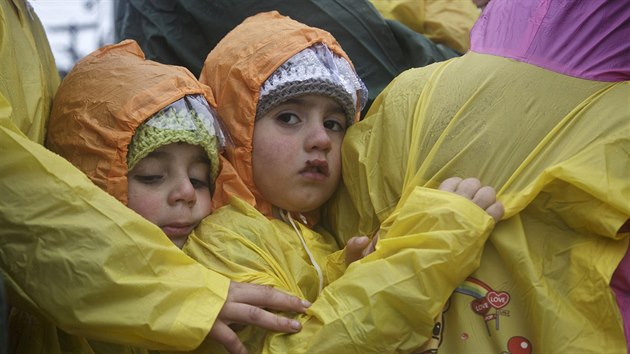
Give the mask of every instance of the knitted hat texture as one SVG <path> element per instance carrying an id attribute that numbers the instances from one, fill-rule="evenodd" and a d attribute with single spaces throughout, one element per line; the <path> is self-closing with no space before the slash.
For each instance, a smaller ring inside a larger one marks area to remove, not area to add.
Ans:
<path id="1" fill-rule="evenodd" d="M 180 142 L 201 146 L 206 152 L 211 163 L 211 180 L 214 182 L 218 174 L 219 168 L 219 155 L 224 145 L 225 140 L 214 112 L 208 105 L 202 95 L 191 95 L 183 98 L 173 103 L 161 110 L 146 121 L 137 129 L 128 148 L 127 160 L 128 170 L 133 169 L 138 162 L 159 147 L 173 143 Z"/>
<path id="2" fill-rule="evenodd" d="M 367 99 L 367 88 L 355 72 L 348 61 L 332 52 L 329 48 L 322 43 L 318 43 L 297 53 L 281 65 L 265 82 L 261 87 L 256 117 L 260 117 L 275 107 L 291 98 L 311 94 L 317 94 L 330 97 L 337 101 L 344 110 L 348 127 L 353 123 L 356 112 L 364 107 Z"/>

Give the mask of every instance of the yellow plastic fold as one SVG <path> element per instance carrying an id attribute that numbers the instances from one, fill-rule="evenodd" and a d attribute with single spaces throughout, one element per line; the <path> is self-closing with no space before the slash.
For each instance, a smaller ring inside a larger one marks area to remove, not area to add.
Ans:
<path id="1" fill-rule="evenodd" d="M 470 31 L 480 13 L 472 1 L 463 0 L 369 0 L 384 18 L 398 21 L 415 31 L 425 36 L 436 43 L 443 44 L 461 53 L 465 53 L 470 48 Z"/>
<path id="2" fill-rule="evenodd" d="M 611 276 L 628 248 L 628 234 L 616 233 L 630 216 L 630 137 L 629 82 L 597 82 L 568 77 L 507 59 L 468 52 L 464 57 L 402 73 L 376 101 L 365 119 L 350 129 L 344 141 L 343 154 L 344 187 L 331 207 L 332 224 L 342 239 L 373 231 L 379 224 L 400 223 L 400 209 L 415 201 L 414 194 L 418 186 L 434 186 L 449 176 L 476 176 L 485 184 L 494 186 L 506 209 L 504 221 L 498 223 L 483 251 L 480 268 L 457 287 L 441 319 L 442 329 L 440 352 L 451 353 L 509 352 L 515 348 L 525 348 L 523 353 L 626 352 L 626 345 L 620 314 L 610 284 Z M 391 229 L 389 233 L 392 237 L 409 233 L 405 228 Z M 452 262 L 449 269 L 459 271 L 459 263 Z M 435 283 L 440 284 L 450 279 L 436 278 Z"/>
<path id="3" fill-rule="evenodd" d="M 26 138 L 6 119 L 1 118 L 0 141 L 3 156 L 0 173 L 0 191 L 4 197 L 0 201 L 2 246 L 0 260 L 12 304 L 41 317 L 41 328 L 55 324 L 65 332 L 96 339 L 152 348 L 192 348 L 204 338 L 223 304 L 229 283 L 226 279 L 204 269 L 174 246 L 157 227 L 143 219 L 93 184 L 69 163 Z M 59 344 L 54 337 L 41 337 L 35 326 L 16 329 L 20 336 L 11 338 L 22 346 L 18 353 L 33 353 L 38 346 L 52 350 Z M 52 336 L 56 331 L 48 328 L 47 333 Z M 205 282 L 209 287 L 200 289 Z"/>
<path id="4" fill-rule="evenodd" d="M 89 353 L 95 349 L 84 338 L 159 349 L 193 349 L 205 338 L 224 302 L 229 284 L 227 279 L 202 267 L 175 247 L 157 227 L 141 218 L 114 198 L 96 186 L 82 173 L 65 160 L 41 146 L 44 141 L 46 124 L 59 79 L 44 31 L 37 17 L 23 0 L 0 1 L 0 226 L 0 272 L 4 279 L 11 304 L 20 310 L 11 319 L 11 351 L 17 353 Z M 100 353 L 122 353 L 121 347 L 106 346 L 108 350 L 94 350 Z"/>
<path id="5" fill-rule="evenodd" d="M 387 234 L 404 232 L 404 237 L 390 238 L 386 236 L 380 240 L 376 252 L 358 262 L 354 263 L 339 277 L 325 273 L 325 290 L 318 296 L 318 276 L 293 228 L 280 220 L 270 220 L 247 203 L 235 198 L 231 204 L 217 210 L 201 224 L 183 250 L 203 264 L 237 281 L 269 285 L 314 302 L 307 314 L 295 317 L 304 325 L 300 333 L 290 335 L 271 333 L 258 329 L 248 328 L 239 335 L 252 353 L 377 353 L 409 352 L 418 348 L 427 341 L 442 306 L 456 286 L 478 266 L 482 247 L 493 224 L 492 219 L 479 208 L 464 198 L 449 193 L 420 187 L 411 194 L 408 205 L 399 211 L 399 218 L 390 227 Z M 307 246 L 322 269 L 336 258 L 338 247 L 335 239 L 321 228 L 313 230 L 298 224 Z M 202 353 L 205 347 L 217 351 L 216 343 L 206 342 L 195 353 Z M 452 270 L 451 261 L 460 266 Z M 404 220 L 414 220 L 414 224 L 407 224 Z M 450 249 L 462 250 L 454 253 Z"/>

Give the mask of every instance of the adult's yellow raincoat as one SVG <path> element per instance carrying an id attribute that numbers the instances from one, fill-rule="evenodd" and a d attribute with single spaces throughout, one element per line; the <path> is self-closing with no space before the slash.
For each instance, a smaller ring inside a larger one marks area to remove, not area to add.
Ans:
<path id="1" fill-rule="evenodd" d="M 409 224 L 399 227 L 406 210 L 419 210 L 426 201 L 416 198 L 417 186 L 434 186 L 447 176 L 477 176 L 483 183 L 496 187 L 506 210 L 504 220 L 498 223 L 483 251 L 480 268 L 458 286 L 443 314 L 441 353 L 627 353 L 620 312 L 610 285 L 613 274 L 628 247 L 628 233 L 617 233 L 630 215 L 630 81 L 606 82 L 568 76 L 525 63 L 493 55 L 470 52 L 459 58 L 403 73 L 376 100 L 367 117 L 348 131 L 342 148 L 344 188 L 331 206 L 332 226 L 346 239 L 359 233 L 370 233 L 381 225 L 381 233 L 385 238 L 407 236 L 416 219 L 405 219 Z M 494 1 L 498 23 L 509 28 L 504 7 L 514 7 L 513 16 L 541 15 L 539 6 L 568 6 L 560 2 L 531 2 L 538 11 L 524 11 L 522 2 Z M 545 20 L 522 22 L 526 26 L 566 21 L 567 16 L 552 17 L 565 10 L 549 11 Z M 602 22 L 598 12 L 593 26 L 629 24 L 628 20 Z M 521 33 L 502 28 L 509 43 L 517 43 Z M 438 287 L 452 279 L 435 277 L 432 283 Z M 613 44 L 605 54 L 622 53 Z M 602 75 L 601 61 L 590 67 Z M 461 265 L 454 262 L 446 266 L 455 271 Z M 515 44 L 508 49 L 535 48 Z M 595 12 L 609 5 L 594 4 Z M 593 40 L 605 41 L 608 35 L 602 35 Z M 622 74 L 619 68 L 608 71 Z M 580 12 L 576 2 L 572 9 Z M 456 247 L 452 252 L 465 251 Z"/>
<path id="2" fill-rule="evenodd" d="M 470 48 L 470 31 L 480 12 L 472 1 L 452 0 L 369 0 L 385 18 L 396 20 L 417 32 L 422 34 L 434 42 L 444 44 L 456 50 L 461 53 L 465 53 Z"/>
<path id="3" fill-rule="evenodd" d="M 0 271 L 5 279 L 11 304 L 36 316 L 33 328 L 46 332 L 46 339 L 28 344 L 33 351 L 16 351 L 20 353 L 59 353 L 58 341 L 67 337 L 63 332 L 99 339 L 155 348 L 194 348 L 205 338 L 225 300 L 229 283 L 227 279 L 201 266 L 183 254 L 162 234 L 160 229 L 141 218 L 94 184 L 68 162 L 42 147 L 51 101 L 59 82 L 52 54 L 39 19 L 23 0 L 0 1 L 0 210 Z M 29 337 L 29 330 L 19 332 L 25 339 L 11 335 L 11 341 L 19 343 Z M 89 353 L 84 347 L 76 346 L 66 352 Z M 81 343 L 64 342 L 70 346 Z M 62 329 L 58 331 L 48 321 Z"/>
<path id="4" fill-rule="evenodd" d="M 408 352 L 416 349 L 430 337 L 436 316 L 456 286 L 477 267 L 481 248 L 494 222 L 487 214 L 469 201 L 450 193 L 420 188 L 416 192 L 421 203 L 404 212 L 416 216 L 419 222 L 407 226 L 403 218 L 394 226 L 414 230 L 401 238 L 380 240 L 376 252 L 345 269 L 342 253 L 335 239 L 317 224 L 312 227 L 313 215 L 307 220 L 285 222 L 273 218 L 268 203 L 258 192 L 253 182 L 251 163 L 252 139 L 259 88 L 269 75 L 286 60 L 298 52 L 316 43 L 324 43 L 340 56 L 347 57 L 333 38 L 326 32 L 306 26 L 273 12 L 254 16 L 235 29 L 208 56 L 200 80 L 210 85 L 217 100 L 217 109 L 233 139 L 234 146 L 226 152 L 232 165 L 225 163 L 216 188 L 225 192 L 216 198 L 217 205 L 223 205 L 205 219 L 183 249 L 200 262 L 235 280 L 270 285 L 314 302 L 307 314 L 296 317 L 304 324 L 300 333 L 289 335 L 269 333 L 248 327 L 240 334 L 251 352 L 280 353 L 375 353 Z M 443 267 L 451 262 L 458 262 L 459 268 Z M 426 250 L 420 258 L 417 249 Z"/>

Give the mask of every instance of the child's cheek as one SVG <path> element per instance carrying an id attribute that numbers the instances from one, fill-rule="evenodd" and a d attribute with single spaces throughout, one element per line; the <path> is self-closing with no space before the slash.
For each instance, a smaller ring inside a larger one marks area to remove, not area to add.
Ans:
<path id="1" fill-rule="evenodd" d="M 128 207 L 136 212 L 148 220 L 157 225 L 159 224 L 159 220 L 161 208 L 165 201 L 159 201 L 158 193 L 144 192 L 137 191 L 133 189 L 130 189 L 128 199 Z"/>

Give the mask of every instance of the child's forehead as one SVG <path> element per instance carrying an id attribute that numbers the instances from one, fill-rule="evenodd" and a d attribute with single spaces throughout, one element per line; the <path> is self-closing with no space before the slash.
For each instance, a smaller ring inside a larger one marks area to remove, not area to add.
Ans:
<path id="1" fill-rule="evenodd" d="M 323 43 L 316 43 L 295 54 L 278 67 L 261 85 L 256 108 L 256 116 L 261 117 L 274 108 L 292 98 L 313 94 L 327 96 L 332 98 L 341 105 L 346 116 L 347 125 L 351 125 L 354 121 L 358 107 L 363 107 L 367 97 L 367 90 L 347 59 L 333 52 Z"/>
<path id="2" fill-rule="evenodd" d="M 279 104 L 278 107 L 282 108 L 295 106 L 307 109 L 324 108 L 329 111 L 333 111 L 338 112 L 344 114 L 345 112 L 343 107 L 337 100 L 330 96 L 317 94 L 307 94 L 302 96 L 292 97 Z"/>
<path id="3" fill-rule="evenodd" d="M 158 160 L 187 158 L 191 157 L 197 160 L 210 163 L 205 149 L 202 146 L 185 142 L 173 142 L 159 147 L 148 154 L 144 159 L 154 159 Z"/>
<path id="4" fill-rule="evenodd" d="M 203 146 L 182 141 L 178 141 L 163 145 L 159 147 L 148 155 L 170 154 L 177 153 L 196 154 L 205 152 Z"/>

